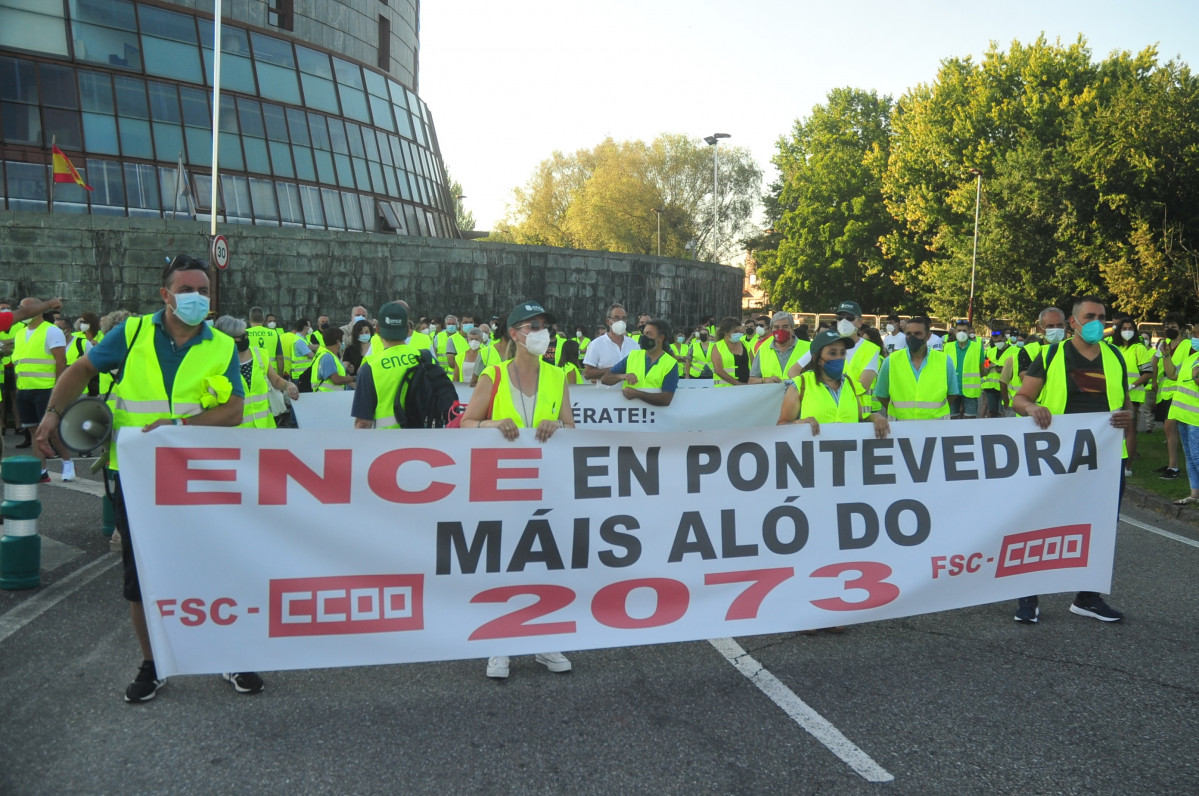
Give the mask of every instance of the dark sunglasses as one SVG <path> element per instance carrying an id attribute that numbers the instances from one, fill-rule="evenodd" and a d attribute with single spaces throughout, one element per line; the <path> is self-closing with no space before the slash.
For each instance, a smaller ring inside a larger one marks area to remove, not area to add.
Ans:
<path id="1" fill-rule="evenodd" d="M 540 330 L 549 328 L 549 324 L 538 320 L 534 320 L 522 324 L 516 328 L 521 329 L 527 329 L 535 332 Z"/>

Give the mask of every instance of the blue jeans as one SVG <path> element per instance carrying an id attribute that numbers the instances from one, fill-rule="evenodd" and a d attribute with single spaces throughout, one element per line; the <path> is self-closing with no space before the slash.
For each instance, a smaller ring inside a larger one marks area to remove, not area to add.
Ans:
<path id="1" fill-rule="evenodd" d="M 1179 432 L 1180 441 L 1184 456 L 1188 479 L 1192 490 L 1199 490 L 1199 426 L 1189 424 L 1179 421 L 1177 425 Z"/>

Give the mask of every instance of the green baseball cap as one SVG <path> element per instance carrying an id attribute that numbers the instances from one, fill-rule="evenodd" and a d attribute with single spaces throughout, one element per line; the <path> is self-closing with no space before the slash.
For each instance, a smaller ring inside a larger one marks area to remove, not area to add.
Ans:
<path id="1" fill-rule="evenodd" d="M 525 301 L 516 305 L 510 313 L 508 317 L 507 324 L 509 328 L 516 326 L 524 321 L 540 316 L 545 316 L 548 323 L 552 324 L 556 323 L 556 318 L 550 313 L 539 303 L 535 301 Z"/>
<path id="2" fill-rule="evenodd" d="M 408 311 L 403 305 L 397 302 L 389 302 L 380 308 L 377 316 L 378 324 L 378 334 L 383 339 L 391 341 L 402 341 L 408 338 Z"/>

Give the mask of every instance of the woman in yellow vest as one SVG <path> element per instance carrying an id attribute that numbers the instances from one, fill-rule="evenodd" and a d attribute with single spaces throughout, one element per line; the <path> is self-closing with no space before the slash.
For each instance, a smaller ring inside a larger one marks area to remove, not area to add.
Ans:
<path id="1" fill-rule="evenodd" d="M 1191 325 L 1191 338 L 1179 345 L 1179 350 L 1188 347 L 1181 366 L 1170 369 L 1175 383 L 1168 419 L 1176 421 L 1190 487 L 1190 495 L 1174 502 L 1179 507 L 1199 502 L 1199 320 Z"/>
<path id="2" fill-rule="evenodd" d="M 1155 368 L 1152 351 L 1143 344 L 1136 322 L 1131 318 L 1123 318 L 1115 326 L 1112 342 L 1123 358 L 1126 366 L 1129 394 L 1134 418 L 1139 417 L 1142 405 L 1146 398 L 1146 386 L 1153 377 Z M 1127 441 L 1129 456 L 1126 466 L 1126 475 L 1131 475 L 1131 469 L 1127 465 L 1137 458 L 1137 434 L 1128 435 Z"/>
<path id="3" fill-rule="evenodd" d="M 68 367 L 72 364 L 103 338 L 103 334 L 100 330 L 100 318 L 95 312 L 86 312 L 81 315 L 77 324 L 78 331 L 67 341 L 66 354 L 66 363 Z M 100 392 L 100 376 L 87 383 L 87 396 L 97 396 Z"/>
<path id="4" fill-rule="evenodd" d="M 689 346 L 690 365 L 689 378 L 705 379 L 712 378 L 711 362 L 711 334 L 706 327 L 700 327 L 695 334 Z"/>
<path id="5" fill-rule="evenodd" d="M 750 369 L 750 354 L 743 341 L 744 337 L 740 322 L 736 318 L 726 317 L 718 325 L 718 340 L 711 348 L 711 365 L 716 387 L 740 386 L 748 384 Z"/>
<path id="6" fill-rule="evenodd" d="M 515 351 L 515 356 L 501 365 L 488 367 L 480 378 L 461 422 L 462 428 L 498 428 L 506 440 L 517 440 L 520 428 L 535 429 L 536 441 L 545 442 L 560 428 L 575 428 L 565 371 L 541 358 L 548 350 L 550 339 L 550 325 L 556 321 L 538 302 L 526 301 L 517 305 L 508 316 L 507 336 Z M 553 672 L 569 672 L 571 662 L 559 652 L 536 654 L 536 660 Z M 490 656 L 487 667 L 487 676 L 497 680 L 507 678 L 510 672 L 508 655 Z"/>
<path id="7" fill-rule="evenodd" d="M 779 418 L 778 425 L 806 423 L 811 427 L 813 435 L 819 434 L 820 423 L 852 423 L 869 421 L 873 423 L 877 438 L 885 438 L 889 433 L 889 422 L 883 414 L 871 410 L 871 398 L 854 378 L 847 378 L 844 371 L 848 340 L 832 329 L 817 334 L 810 347 L 811 360 L 798 377 L 788 381 Z"/>
<path id="8" fill-rule="evenodd" d="M 277 428 L 268 401 L 268 384 L 285 393 L 294 401 L 299 399 L 299 391 L 295 385 L 278 375 L 269 365 L 266 352 L 261 348 L 251 345 L 244 320 L 225 315 L 217 319 L 214 325 L 216 329 L 232 337 L 235 342 L 244 391 L 243 417 L 239 427 L 254 428 Z"/>

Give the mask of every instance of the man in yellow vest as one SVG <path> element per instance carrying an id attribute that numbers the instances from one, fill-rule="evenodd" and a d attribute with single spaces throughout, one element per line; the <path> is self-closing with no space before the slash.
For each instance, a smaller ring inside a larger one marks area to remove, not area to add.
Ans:
<path id="1" fill-rule="evenodd" d="M 970 338 L 971 325 L 967 319 L 958 319 L 954 329 L 955 341 L 946 352 L 953 362 L 958 393 L 949 395 L 949 405 L 952 419 L 973 419 L 978 417 L 979 402 L 982 392 L 983 347 L 980 342 Z"/>
<path id="2" fill-rule="evenodd" d="M 1128 434 L 1132 424 L 1126 370 L 1123 358 L 1104 338 L 1106 311 L 1102 300 L 1093 296 L 1084 296 L 1075 302 L 1069 324 L 1074 334 L 1068 341 L 1053 344 L 1044 356 L 1033 361 L 1013 402 L 1014 410 L 1021 415 L 1031 417 L 1039 428 L 1049 429 L 1053 415 L 1098 412 L 1110 414 L 1110 424 Z M 1070 608 L 1072 613 L 1108 622 L 1120 621 L 1124 614 L 1112 608 L 1095 592 L 1078 592 Z M 1036 624 L 1039 619 L 1039 602 L 1036 596 L 1020 598 L 1014 620 L 1024 624 Z M 1121 497 L 1123 492 L 1125 476 L 1121 466 Z"/>
<path id="3" fill-rule="evenodd" d="M 120 368 L 119 392 L 113 417 L 113 434 L 147 432 L 166 425 L 186 425 L 236 427 L 242 422 L 244 392 L 234 340 L 206 325 L 210 286 L 207 263 L 180 254 L 165 269 L 160 293 L 165 308 L 150 316 L 130 319 L 113 329 L 65 372 L 52 391 L 46 413 L 37 431 L 37 442 L 43 453 L 51 452 L 51 440 L 57 437 L 62 411 L 79 396 L 88 382 L 100 373 Z M 133 703 L 150 701 L 165 681 L 158 678 L 148 635 L 124 495 L 121 486 L 115 441 L 110 450 L 110 468 L 117 472 L 113 497 L 116 526 L 123 538 L 124 595 L 130 603 L 131 617 L 144 660 L 137 676 L 126 690 L 125 701 Z M 222 675 L 239 694 L 257 693 L 263 689 L 262 679 L 253 671 Z"/>
<path id="4" fill-rule="evenodd" d="M 42 302 L 23 303 L 13 312 L 7 302 L 0 302 L 0 341 L 4 341 L 0 347 L 7 355 L 4 359 L 5 366 L 2 377 L 3 389 L 0 405 L 0 418 L 9 411 L 8 406 L 12 405 L 11 411 L 16 422 L 16 427 L 20 428 L 20 419 L 16 405 L 16 380 L 15 369 L 11 361 L 17 337 L 23 338 L 27 325 L 25 321 L 34 318 L 41 318 L 48 313 L 61 307 L 61 298 L 57 298 Z M 29 447 L 32 443 L 28 429 L 23 429 L 27 441 L 16 447 Z M 0 434 L 2 434 L 2 424 L 0 424 Z"/>
<path id="5" fill-rule="evenodd" d="M 644 326 L 638 341 L 640 349 L 630 353 L 602 376 L 601 382 L 606 385 L 613 385 L 624 381 L 622 393 L 627 400 L 640 400 L 655 407 L 665 407 L 671 405 L 678 382 L 678 361 L 665 350 L 666 343 L 670 338 L 672 331 L 668 321 L 657 319 L 649 319 Z"/>
<path id="6" fill-rule="evenodd" d="M 308 342 L 312 333 L 310 322 L 305 318 L 301 318 L 293 322 L 291 331 L 280 334 L 280 343 L 282 348 L 284 368 L 286 377 L 293 382 L 301 393 L 311 392 L 311 384 L 304 376 L 311 367 L 314 351 Z"/>
<path id="7" fill-rule="evenodd" d="M 20 309 L 29 315 L 24 329 L 16 334 L 13 357 L 16 379 L 16 406 L 22 427 L 28 433 L 37 428 L 46 412 L 52 390 L 57 380 L 66 369 L 66 339 L 63 331 L 49 319 L 52 313 L 35 313 L 34 310 L 45 303 L 35 298 L 25 298 L 20 303 Z M 61 445 L 57 447 L 62 454 L 63 480 L 74 480 L 74 465 L 66 448 Z M 35 450 L 42 464 L 41 482 L 46 483 L 51 480 L 45 465 L 46 456 Z M 33 442 L 24 442 L 16 447 L 30 447 Z"/>
<path id="8" fill-rule="evenodd" d="M 1175 382 L 1168 417 L 1176 422 L 1190 486 L 1190 494 L 1173 502 L 1175 506 L 1184 506 L 1199 503 L 1199 314 L 1193 313 L 1190 336 L 1179 347 L 1186 352 L 1181 368 L 1174 368 L 1171 360 L 1162 359 L 1167 375 Z"/>
<path id="9" fill-rule="evenodd" d="M 871 392 L 879 370 L 881 348 L 858 333 L 862 323 L 862 309 L 857 301 L 847 300 L 840 303 L 836 310 L 836 329 L 842 336 L 847 338 L 849 348 L 846 354 L 846 364 L 843 369 L 847 377 L 855 378 L 866 393 Z M 807 366 L 811 356 L 806 352 L 786 374 L 791 378 L 799 375 L 801 369 Z"/>
<path id="10" fill-rule="evenodd" d="M 781 383 L 791 369 L 810 348 L 810 342 L 798 340 L 794 333 L 794 319 L 791 313 L 784 311 L 776 311 L 770 319 L 771 333 L 762 339 L 769 340 L 769 344 L 760 346 L 751 364 L 749 384 L 774 383 Z"/>
<path id="11" fill-rule="evenodd" d="M 926 316 L 915 316 L 908 321 L 906 327 L 906 347 L 895 352 L 885 359 L 880 370 L 874 394 L 889 417 L 898 420 L 948 419 L 950 413 L 948 398 L 957 392 L 957 382 L 953 360 L 943 351 L 929 349 L 930 321 Z"/>
<path id="12" fill-rule="evenodd" d="M 377 315 L 380 348 L 376 351 L 372 345 L 372 353 L 363 361 L 357 375 L 357 383 L 351 411 L 356 429 L 400 429 L 402 423 L 395 413 L 395 399 L 404 374 L 424 358 L 431 362 L 431 353 L 404 343 L 410 336 L 407 305 L 403 302 L 394 301 L 383 305 Z"/>
<path id="13" fill-rule="evenodd" d="M 266 355 L 269 367 L 273 368 L 276 373 L 287 378 L 289 374 L 284 367 L 284 356 L 278 331 L 265 325 L 265 313 L 261 307 L 252 307 L 247 314 L 248 326 L 246 333 L 251 345 Z"/>

